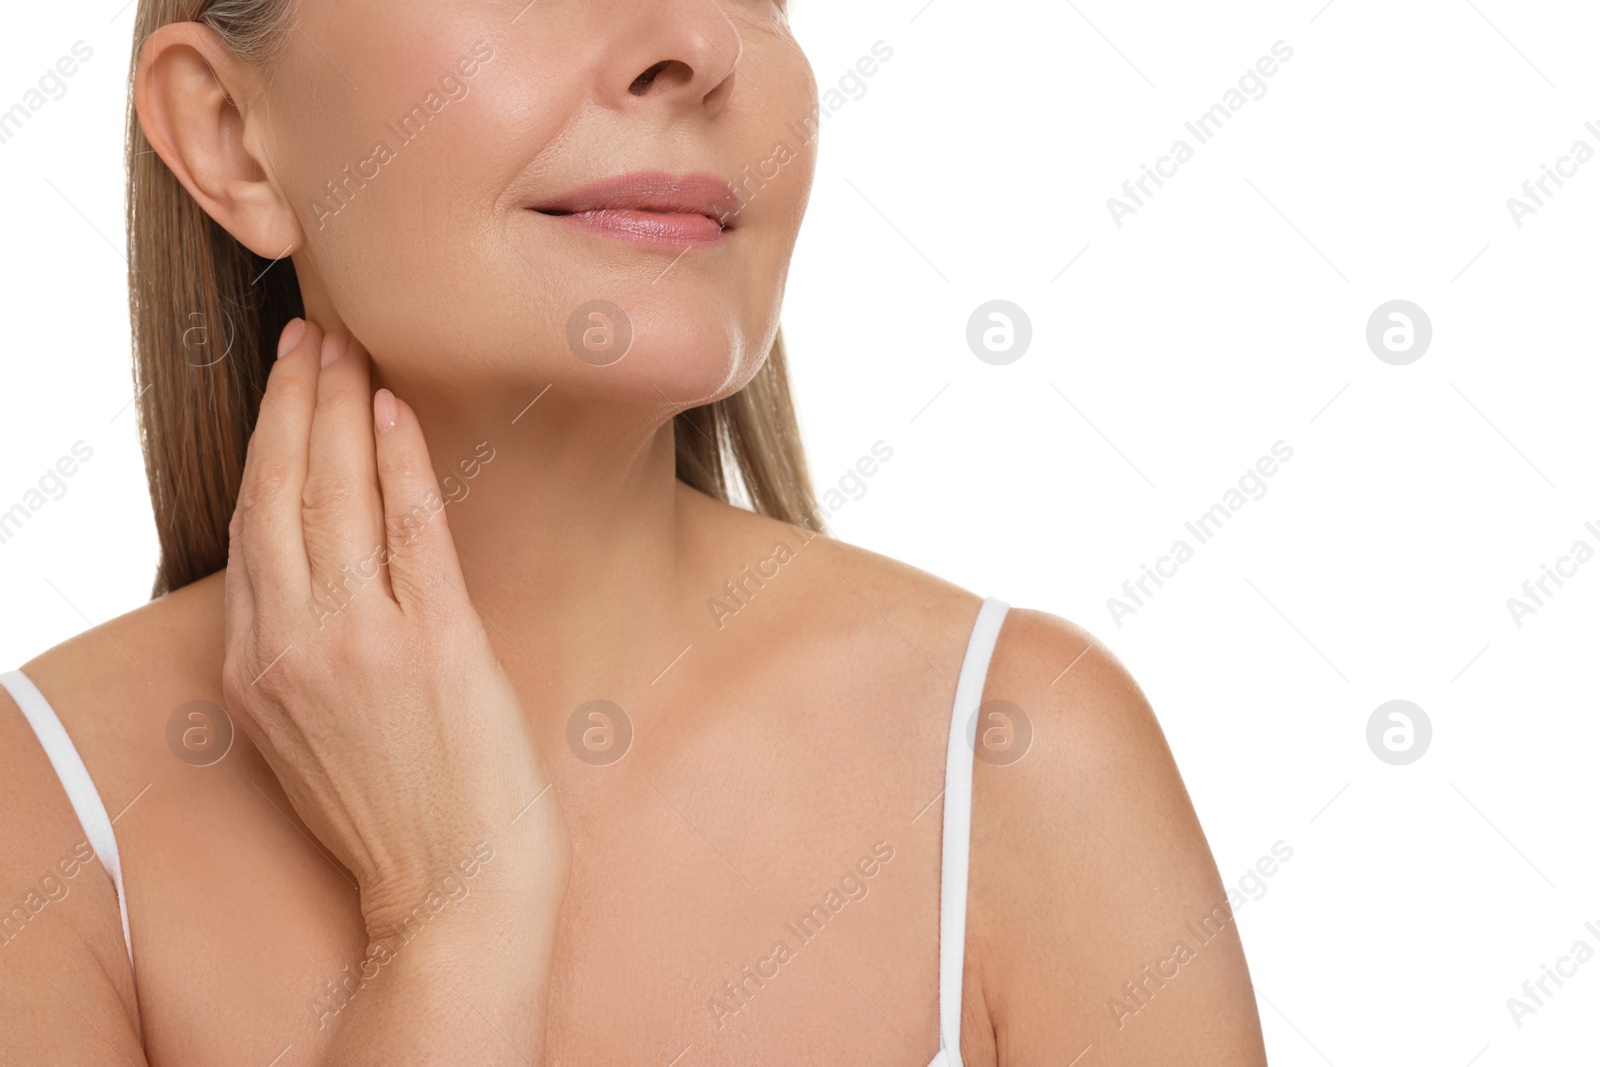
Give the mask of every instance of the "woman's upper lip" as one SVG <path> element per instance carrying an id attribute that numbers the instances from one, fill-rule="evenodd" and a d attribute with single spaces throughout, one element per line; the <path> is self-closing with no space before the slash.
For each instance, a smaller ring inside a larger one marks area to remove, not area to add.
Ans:
<path id="1" fill-rule="evenodd" d="M 675 174 L 659 171 L 626 174 L 585 185 L 554 198 L 530 205 L 530 209 L 544 214 L 565 215 L 607 210 L 631 210 L 673 214 L 699 214 L 715 220 L 725 227 L 731 226 L 742 205 L 729 182 L 709 174 Z"/>

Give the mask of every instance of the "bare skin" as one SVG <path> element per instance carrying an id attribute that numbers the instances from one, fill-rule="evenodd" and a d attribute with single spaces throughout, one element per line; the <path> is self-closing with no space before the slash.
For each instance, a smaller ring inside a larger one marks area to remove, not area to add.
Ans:
<path id="1" fill-rule="evenodd" d="M 680 0 L 657 11 L 615 2 L 539 4 L 509 28 L 510 11 L 415 3 L 310 5 L 273 90 L 199 26 L 169 26 L 145 43 L 136 100 L 153 144 L 211 215 L 262 256 L 291 247 L 312 323 L 275 368 L 251 460 L 299 448 L 276 512 L 244 493 L 227 574 L 211 575 L 23 664 L 65 723 L 116 823 L 138 967 L 134 985 L 110 879 L 92 860 L 0 949 L 0 1061 L 85 1063 L 927 1063 L 937 1050 L 938 903 L 945 748 L 954 686 L 980 598 L 897 562 L 715 501 L 674 480 L 671 414 L 747 383 L 769 345 L 812 168 L 808 149 L 746 208 L 729 243 L 680 257 L 563 233 L 518 207 L 528 197 L 650 164 L 737 173 L 816 92 L 776 4 Z M 1035 738 L 1018 763 L 976 762 L 961 1053 L 967 1064 L 1106 1063 L 1264 1064 L 1248 969 L 1232 922 L 1202 945 L 1189 930 L 1226 900 L 1204 837 L 1150 707 L 1121 664 L 1079 627 L 1037 611 L 1012 610 L 999 640 L 984 694 L 1024 708 Z M 75 816 L 19 711 L 0 694 L 1 905 L 23 899 L 82 839 Z M 485 32 L 500 49 L 469 97 L 325 228 L 306 200 L 378 118 Z M 416 550 L 331 617 L 307 609 L 282 566 L 298 558 L 312 577 L 362 559 L 379 515 L 482 443 L 493 449 L 464 496 L 431 519 Z M 562 344 L 567 309 L 598 293 L 615 295 L 639 325 L 640 348 L 613 368 L 572 361 Z M 726 988 L 867 857 L 866 891 L 739 1002 Z M 196 699 L 226 706 L 240 730 L 220 762 L 194 767 L 168 745 L 173 712 Z M 329 993 L 416 900 L 449 898 L 352 998 Z M 574 711 L 598 698 L 623 708 L 634 737 L 614 763 L 571 741 Z M 781 542 L 791 558 L 730 618 L 707 604 Z M 1194 956 L 1119 1021 L 1106 1004 L 1184 941 Z M 382 385 L 402 399 L 395 429 L 375 432 L 371 396 Z M 642 95 L 627 88 L 658 61 L 668 63 Z M 323 367 L 323 326 L 343 354 Z"/>
<path id="2" fill-rule="evenodd" d="M 693 1062 L 925 1062 L 937 1048 L 938 871 L 944 731 L 975 598 L 932 577 L 842 544 L 820 539 L 719 634 L 700 603 L 684 604 L 678 636 L 696 647 L 652 689 L 646 676 L 605 690 L 637 723 L 636 750 L 609 768 L 582 764 L 565 746 L 566 717 L 595 691 L 571 680 L 546 685 L 505 641 L 490 637 L 522 697 L 572 831 L 574 860 L 551 964 L 546 1063 L 667 1061 L 691 1044 Z M 1091 1042 L 1101 1063 L 1265 1063 L 1243 956 L 1232 924 L 1135 1017 L 1115 1026 L 1104 1004 L 1225 895 L 1152 713 L 1122 668 L 1078 629 L 1041 613 L 1014 610 L 1004 629 L 984 694 L 1026 707 L 1036 727 L 1034 751 L 1009 768 L 976 763 L 962 1053 L 967 1064 L 1067 1062 Z M 357 891 L 319 850 L 247 738 L 217 765 L 197 769 L 175 759 L 165 739 L 172 710 L 194 698 L 221 702 L 220 575 L 115 620 L 24 665 L 67 723 L 112 813 L 139 797 L 116 824 L 129 890 L 148 1063 L 250 1060 L 317 1064 L 324 1034 L 308 1001 L 364 953 L 366 934 Z M 141 1062 L 117 909 L 108 878 L 93 864 L 0 955 L 5 1002 L 39 1012 L 37 1030 L 7 1030 L 8 1055 L 67 1049 L 77 1063 Z M 81 839 L 81 831 L 25 724 L 7 702 L 0 738 L 21 781 L 8 775 L 6 827 L 10 901 Z M 895 847 L 865 899 L 719 1028 L 705 1004 L 880 839 Z M 791 532 L 681 490 L 686 507 L 730 540 L 719 576 Z M 382 978 L 356 997 L 382 996 Z M 1153 891 L 1106 839 L 1159 888 Z"/>

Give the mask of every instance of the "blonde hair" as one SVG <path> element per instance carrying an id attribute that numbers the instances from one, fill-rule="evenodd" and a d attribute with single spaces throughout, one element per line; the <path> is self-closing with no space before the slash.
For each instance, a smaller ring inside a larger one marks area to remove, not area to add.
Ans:
<path id="1" fill-rule="evenodd" d="M 159 596 L 226 567 L 229 523 L 235 504 L 246 450 L 279 335 L 290 319 L 305 314 L 292 261 L 263 259 L 241 245 L 194 200 L 148 143 L 129 94 L 126 216 L 135 386 L 142 445 L 162 555 L 151 596 Z M 748 385 L 728 398 L 681 412 L 673 419 L 677 479 L 721 501 L 742 497 L 756 512 L 823 533 L 798 429 L 780 330 L 765 363 Z M 291 30 L 295 0 L 140 0 L 136 17 L 133 78 L 141 45 L 157 28 L 176 21 L 205 23 L 241 58 L 267 70 Z"/>

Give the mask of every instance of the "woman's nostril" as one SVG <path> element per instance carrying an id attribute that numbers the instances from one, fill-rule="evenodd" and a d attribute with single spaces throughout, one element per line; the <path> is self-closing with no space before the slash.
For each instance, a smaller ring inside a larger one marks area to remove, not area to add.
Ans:
<path id="1" fill-rule="evenodd" d="M 671 61 L 660 61 L 643 72 L 631 83 L 629 91 L 634 95 L 642 95 L 647 91 L 658 75 L 671 65 Z"/>

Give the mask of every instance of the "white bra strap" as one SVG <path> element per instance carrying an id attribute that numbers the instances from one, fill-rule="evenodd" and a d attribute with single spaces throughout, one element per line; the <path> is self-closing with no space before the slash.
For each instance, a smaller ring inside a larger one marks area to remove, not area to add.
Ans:
<path id="1" fill-rule="evenodd" d="M 133 963 L 130 929 L 119 856 L 111 820 L 82 759 L 54 710 L 32 681 L 20 669 L 0 673 L 0 684 L 8 690 L 32 728 L 58 776 L 89 843 L 112 879 L 118 900 L 124 937 L 131 969 Z"/>
<path id="2" fill-rule="evenodd" d="M 975 622 L 957 684 L 947 747 L 947 766 L 943 810 L 943 832 L 941 873 L 939 1010 L 941 1050 L 947 1067 L 961 1067 L 960 1032 L 967 900 L 975 726 L 993 650 L 1009 606 L 993 596 L 984 600 Z"/>

